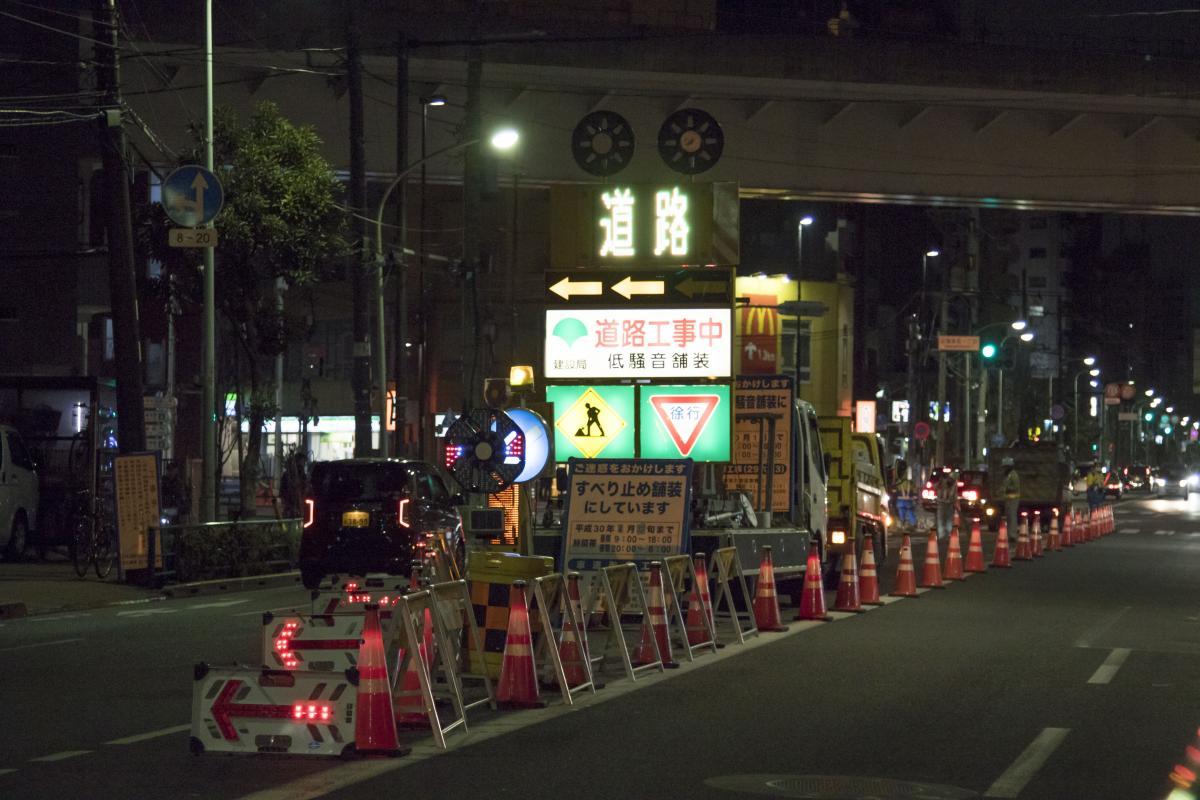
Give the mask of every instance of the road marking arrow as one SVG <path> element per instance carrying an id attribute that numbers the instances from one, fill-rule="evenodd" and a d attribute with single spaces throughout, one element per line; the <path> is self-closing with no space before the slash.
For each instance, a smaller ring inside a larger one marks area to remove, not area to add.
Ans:
<path id="1" fill-rule="evenodd" d="M 550 291 L 569 301 L 571 296 L 600 296 L 603 291 L 603 283 L 599 281 L 572 281 L 568 276 L 549 287 Z"/>
<path id="2" fill-rule="evenodd" d="M 693 299 L 698 295 L 704 296 L 713 294 L 722 295 L 727 295 L 729 285 L 727 281 L 707 280 L 699 280 L 689 276 L 675 287 L 679 292 Z"/>
<path id="3" fill-rule="evenodd" d="M 627 276 L 611 287 L 613 291 L 627 299 L 631 299 L 633 295 L 665 295 L 665 281 L 659 280 L 635 281 L 631 276 Z"/>

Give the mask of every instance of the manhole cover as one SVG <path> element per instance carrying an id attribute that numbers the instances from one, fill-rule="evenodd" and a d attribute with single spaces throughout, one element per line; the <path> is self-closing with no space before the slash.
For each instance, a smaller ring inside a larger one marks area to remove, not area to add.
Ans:
<path id="1" fill-rule="evenodd" d="M 713 788 L 783 798 L 801 798 L 805 800 L 965 800 L 978 797 L 978 793 L 951 786 L 869 777 L 822 775 L 734 775 L 708 779 L 704 782 Z"/>

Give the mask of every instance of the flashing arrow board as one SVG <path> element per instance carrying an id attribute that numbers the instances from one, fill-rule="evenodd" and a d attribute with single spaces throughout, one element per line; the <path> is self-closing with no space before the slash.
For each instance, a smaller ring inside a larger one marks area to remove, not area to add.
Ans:
<path id="1" fill-rule="evenodd" d="M 938 351 L 953 351 L 970 352 L 977 351 L 980 346 L 980 337 L 976 336 L 946 335 L 938 335 Z"/>
<path id="2" fill-rule="evenodd" d="M 596 306 L 620 303 L 619 298 L 639 306 L 680 305 L 692 303 L 732 305 L 734 293 L 734 278 L 731 269 L 722 267 L 696 267 L 658 270 L 628 270 L 596 269 L 546 272 L 547 300 L 553 304 L 566 300 L 570 306 L 587 305 Z"/>
<path id="3" fill-rule="evenodd" d="M 639 434 L 640 458 L 690 458 L 699 462 L 728 462 L 731 458 L 731 416 L 730 387 L 726 385 L 707 385 L 703 386 L 639 386 L 641 414 Z"/>
<path id="4" fill-rule="evenodd" d="M 635 454 L 635 409 L 634 386 L 548 386 L 546 399 L 554 405 L 554 430 L 556 459 L 562 461 L 571 458 L 596 458 L 602 454 L 607 458 L 633 458 Z"/>
<path id="5" fill-rule="evenodd" d="M 548 309 L 546 313 L 545 357 L 545 377 L 549 379 L 706 379 L 730 377 L 731 371 L 733 334 L 731 309 L 727 308 L 647 308 L 643 309 Z"/>

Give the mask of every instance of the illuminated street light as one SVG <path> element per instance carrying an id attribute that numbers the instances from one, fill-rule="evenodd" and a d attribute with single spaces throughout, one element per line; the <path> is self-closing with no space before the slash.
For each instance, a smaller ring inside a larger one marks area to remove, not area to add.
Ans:
<path id="1" fill-rule="evenodd" d="M 802 226 L 808 226 L 812 224 L 814 220 L 812 216 L 806 215 L 799 220 L 799 224 Z"/>
<path id="2" fill-rule="evenodd" d="M 1089 366 L 1094 366 L 1096 362 L 1096 358 L 1093 356 L 1088 356 L 1082 360 L 1084 365 Z"/>
<path id="3" fill-rule="evenodd" d="M 1012 329 L 1018 331 L 1022 331 L 1026 329 L 1027 325 L 1027 321 L 1024 319 L 1017 319 L 1019 320 L 1014 320 L 1011 324 Z"/>
<path id="4" fill-rule="evenodd" d="M 501 151 L 506 151 L 511 149 L 516 145 L 519 140 L 519 134 L 514 128 L 502 128 L 494 133 L 490 140 L 492 147 Z"/>
<path id="5" fill-rule="evenodd" d="M 1099 388 L 1100 384 L 1098 380 L 1093 379 L 1089 381 L 1090 386 L 1094 389 L 1095 389 Z"/>
<path id="6" fill-rule="evenodd" d="M 1094 378 L 1100 376 L 1100 369 L 1094 368 L 1089 371 L 1089 375 Z"/>
<path id="7" fill-rule="evenodd" d="M 1155 392 L 1154 388 L 1150 388 L 1145 390 L 1144 395 L 1149 398 L 1154 396 Z"/>
<path id="8" fill-rule="evenodd" d="M 1024 342 L 1031 342 L 1034 338 L 1034 333 L 1031 331 L 1026 331 L 1020 334 L 1020 340 Z"/>

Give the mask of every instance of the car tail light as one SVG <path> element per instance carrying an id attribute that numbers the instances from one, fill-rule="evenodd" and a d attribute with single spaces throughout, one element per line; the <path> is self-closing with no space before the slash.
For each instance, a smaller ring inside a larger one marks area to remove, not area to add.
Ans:
<path id="1" fill-rule="evenodd" d="M 967 490 L 962 493 L 964 499 L 970 502 L 976 502 L 979 498 L 978 492 L 974 490 Z"/>
<path id="2" fill-rule="evenodd" d="M 407 506 L 410 501 L 408 498 L 403 498 L 398 500 L 397 509 L 397 521 L 400 526 L 406 528 L 410 527 L 407 517 Z"/>
<path id="3" fill-rule="evenodd" d="M 315 501 L 311 498 L 305 498 L 305 518 L 303 524 L 303 528 L 309 528 L 314 524 L 315 518 Z"/>

